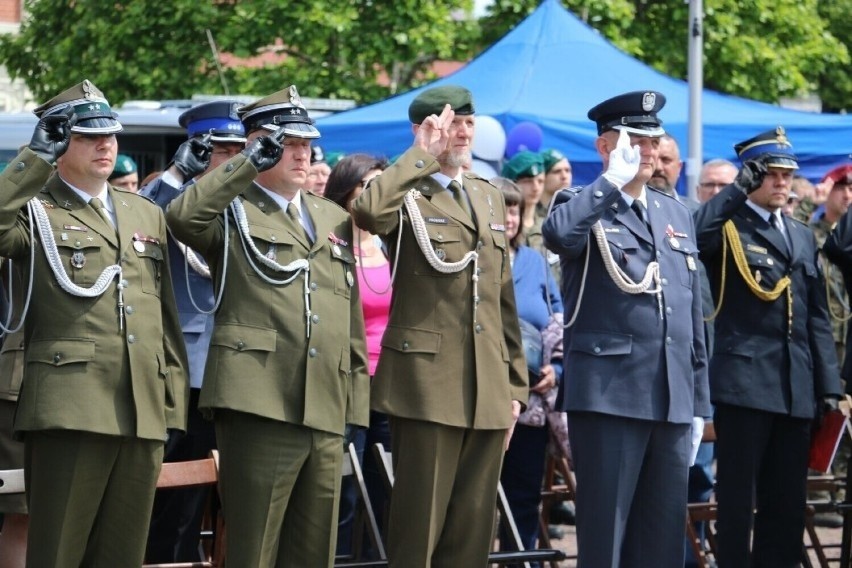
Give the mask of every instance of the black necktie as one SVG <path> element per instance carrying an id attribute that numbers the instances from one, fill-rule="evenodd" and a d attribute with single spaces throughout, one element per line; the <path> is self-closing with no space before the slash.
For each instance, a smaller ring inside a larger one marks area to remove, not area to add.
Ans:
<path id="1" fill-rule="evenodd" d="M 787 252 L 790 250 L 785 233 L 781 228 L 781 221 L 776 214 L 770 214 L 769 221 L 770 226 L 776 231 L 778 232 L 780 237 L 784 244 Z"/>
<path id="2" fill-rule="evenodd" d="M 286 212 L 289 218 L 293 223 L 295 227 L 300 234 L 304 237 L 306 241 L 310 243 L 312 242 L 303 225 L 302 225 L 299 213 L 296 207 L 293 203 L 288 203 L 287 207 Z"/>
<path id="3" fill-rule="evenodd" d="M 462 187 L 457 180 L 452 180 L 448 186 L 448 187 L 454 199 L 461 209 L 473 220 L 472 212 L 466 196 Z"/>
<path id="4" fill-rule="evenodd" d="M 634 211 L 637 216 L 645 225 L 650 232 L 651 227 L 647 211 L 644 205 L 638 199 L 634 199 L 631 205 L 631 209 Z"/>

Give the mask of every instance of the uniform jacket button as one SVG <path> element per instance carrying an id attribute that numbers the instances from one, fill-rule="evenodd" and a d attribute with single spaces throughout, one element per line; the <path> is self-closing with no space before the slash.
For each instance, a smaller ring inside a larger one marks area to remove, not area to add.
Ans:
<path id="1" fill-rule="evenodd" d="M 227 164 L 225 168 L 226 173 L 227 172 L 231 172 L 234 168 L 234 165 L 232 164 Z"/>
<path id="2" fill-rule="evenodd" d="M 237 349 L 239 350 L 243 350 L 245 347 L 245 343 L 242 341 L 238 341 L 236 345 Z"/>
<path id="3" fill-rule="evenodd" d="M 131 334 L 127 337 L 128 344 L 129 343 L 135 343 L 136 340 L 135 335 Z"/>
<path id="4" fill-rule="evenodd" d="M 419 168 L 423 168 L 425 165 L 424 161 L 422 160 L 417 160 L 415 163 L 415 167 Z"/>
<path id="5" fill-rule="evenodd" d="M 316 348 L 310 348 L 308 354 L 311 358 L 316 357 L 317 353 L 317 352 Z"/>
<path id="6" fill-rule="evenodd" d="M 404 350 L 408 350 L 409 348 L 409 343 L 408 341 L 404 341 L 402 344 L 402 349 Z"/>
<path id="7" fill-rule="evenodd" d="M 312 323 L 317 323 L 320 321 L 320 317 L 318 315 L 314 314 L 311 318 Z"/>
<path id="8" fill-rule="evenodd" d="M 24 162 L 18 162 L 15 167 L 17 171 L 22 171 L 24 170 L 26 166 L 25 166 Z"/>
<path id="9" fill-rule="evenodd" d="M 62 357 L 61 353 L 57 352 L 55 354 L 53 359 L 54 363 L 58 363 L 61 361 Z"/>

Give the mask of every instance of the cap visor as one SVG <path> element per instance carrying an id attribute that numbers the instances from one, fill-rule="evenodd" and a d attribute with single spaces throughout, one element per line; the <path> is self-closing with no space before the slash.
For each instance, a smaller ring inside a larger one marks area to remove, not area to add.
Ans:
<path id="1" fill-rule="evenodd" d="M 243 136 L 230 135 L 216 134 L 211 134 L 209 141 L 213 142 L 222 143 L 233 143 L 237 144 L 241 143 L 245 143 L 247 139 Z"/>
<path id="2" fill-rule="evenodd" d="M 72 132 L 82 134 L 113 134 L 123 131 L 122 125 L 115 119 L 102 117 L 83 120 L 78 121 L 71 129 Z"/>
<path id="3" fill-rule="evenodd" d="M 613 130 L 619 131 L 623 130 L 630 134 L 649 137 L 659 137 L 665 135 L 665 130 L 660 126 L 647 129 L 621 125 L 617 125 L 612 127 Z"/>
<path id="4" fill-rule="evenodd" d="M 786 169 L 800 169 L 796 161 L 790 158 L 774 157 L 767 159 L 766 164 L 768 167 L 772 167 Z"/>
<path id="5" fill-rule="evenodd" d="M 298 138 L 315 139 L 321 136 L 318 130 L 312 125 L 299 122 L 294 122 L 276 125 L 274 124 L 265 124 L 261 127 L 272 132 L 276 132 L 281 128 L 283 128 L 286 136 Z"/>

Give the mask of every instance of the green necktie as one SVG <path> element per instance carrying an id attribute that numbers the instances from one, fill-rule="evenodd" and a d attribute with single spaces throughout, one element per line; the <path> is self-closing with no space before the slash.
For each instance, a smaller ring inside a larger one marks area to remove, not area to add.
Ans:
<path id="1" fill-rule="evenodd" d="M 104 206 L 103 202 L 98 198 L 92 198 L 89 202 L 90 205 L 109 226 L 115 229 L 114 223 Z"/>
<path id="2" fill-rule="evenodd" d="M 296 207 L 293 203 L 288 203 L 286 211 L 287 215 L 301 235 L 305 238 L 306 242 L 312 243 L 312 241 L 307 233 L 307 232 L 301 222 L 300 216 L 298 211 Z"/>
<path id="3" fill-rule="evenodd" d="M 461 185 L 456 180 L 452 180 L 448 186 L 448 188 L 452 195 L 454 200 L 465 213 L 472 219 L 473 219 L 472 211 L 466 195 Z"/>

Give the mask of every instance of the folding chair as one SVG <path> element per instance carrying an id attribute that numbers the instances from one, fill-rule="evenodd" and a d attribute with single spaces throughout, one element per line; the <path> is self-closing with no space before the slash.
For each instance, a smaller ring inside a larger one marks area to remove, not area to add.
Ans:
<path id="1" fill-rule="evenodd" d="M 500 514 L 500 522 L 504 523 L 509 533 L 514 539 L 517 552 L 490 552 L 488 561 L 489 565 L 499 565 L 523 563 L 525 568 L 530 568 L 530 561 L 538 561 L 565 560 L 565 555 L 561 550 L 548 549 L 524 550 L 513 516 L 501 484 L 498 483 L 497 500 L 497 507 Z M 390 496 L 394 481 L 391 454 L 385 450 L 381 444 L 376 444 L 373 450 L 381 467 L 384 480 Z"/>
<path id="2" fill-rule="evenodd" d="M 713 500 L 706 503 L 687 503 L 686 532 L 699 568 L 707 568 L 713 564 L 709 564 L 716 553 L 715 525 L 717 506 Z M 702 442 L 716 442 L 715 426 L 711 420 L 705 423 Z M 698 521 L 704 523 L 704 539 L 695 529 L 695 525 Z"/>
<path id="3" fill-rule="evenodd" d="M 203 542 L 199 542 L 199 553 L 204 559 L 198 562 L 146 564 L 142 568 L 215 568 L 223 566 L 225 547 L 224 517 L 214 511 L 215 496 L 213 490 L 218 490 L 219 468 L 219 455 L 217 450 L 212 450 L 209 458 L 180 462 L 167 462 L 163 464 L 157 483 L 157 491 L 209 486 L 211 490 L 202 520 L 201 534 Z"/>
<path id="4" fill-rule="evenodd" d="M 539 520 L 539 542 L 542 549 L 552 549 L 549 536 L 550 516 L 551 507 L 556 503 L 575 500 L 576 492 L 576 478 L 567 458 L 555 445 L 554 451 L 548 451 L 546 459 L 545 473 L 541 495 L 541 508 Z M 551 560 L 551 568 L 558 568 L 558 563 Z M 562 477 L 562 482 L 557 484 L 557 474 Z"/>
<path id="5" fill-rule="evenodd" d="M 28 517 L 24 515 L 7 515 L 0 533 L 0 565 L 4 568 L 24 568 L 26 561 L 26 551 L 28 528 Z M 20 469 L 0 471 L 0 494 L 21 494 L 25 493 L 24 469 Z"/>
<path id="6" fill-rule="evenodd" d="M 387 558 L 382 537 L 369 496 L 355 445 L 351 442 L 347 448 L 347 455 L 348 459 L 344 461 L 343 476 L 353 476 L 358 496 L 352 533 L 353 541 L 351 557 L 337 558 L 335 562 L 335 568 L 348 568 L 365 566 L 362 547 L 364 534 L 368 537 L 373 550 L 378 557 L 378 561 L 386 563 Z"/>

